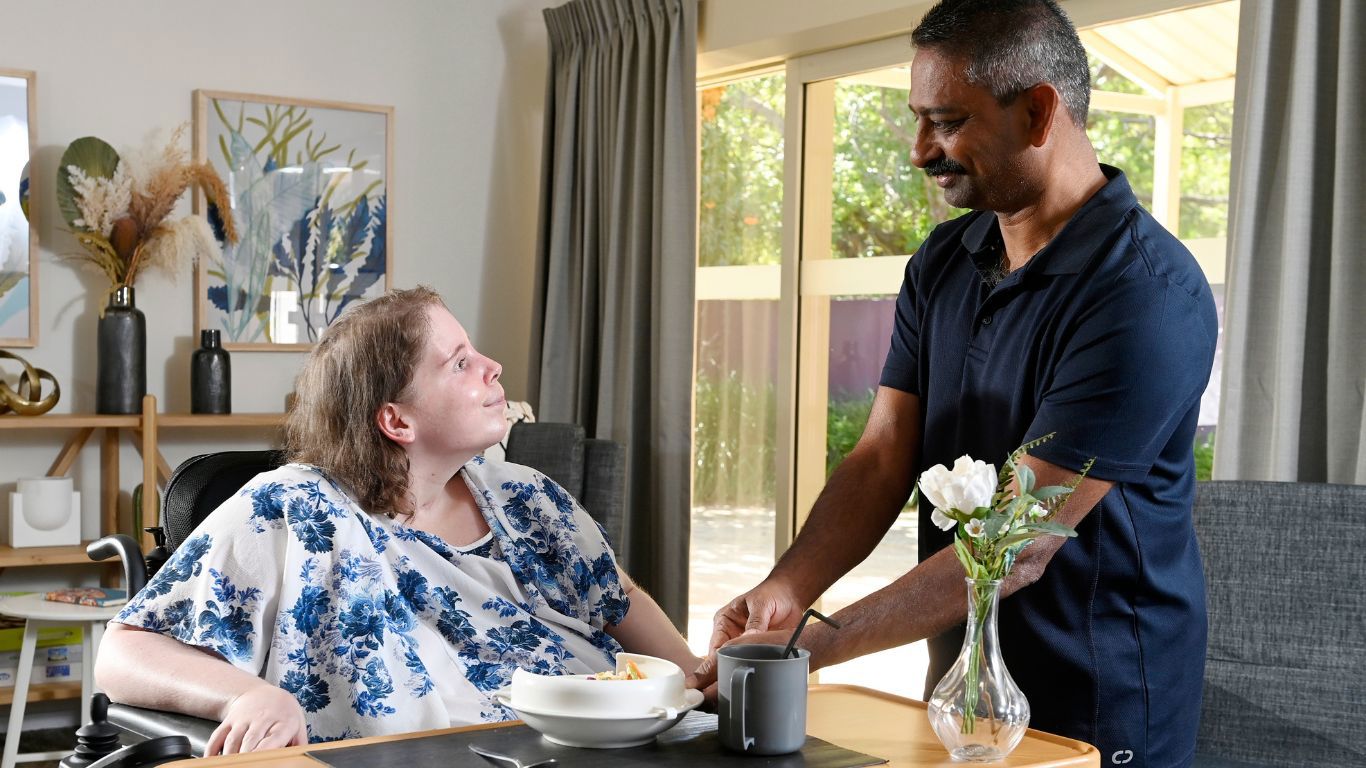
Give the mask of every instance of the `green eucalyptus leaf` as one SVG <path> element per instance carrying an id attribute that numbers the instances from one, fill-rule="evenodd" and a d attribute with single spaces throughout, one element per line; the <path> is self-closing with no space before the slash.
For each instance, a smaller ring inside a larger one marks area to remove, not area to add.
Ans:
<path id="1" fill-rule="evenodd" d="M 68 167 L 74 165 L 93 178 L 112 178 L 120 160 L 119 156 L 112 146 L 100 139 L 89 136 L 74 140 L 63 153 L 57 173 L 56 190 L 59 208 L 68 226 L 75 229 L 75 220 L 82 217 L 76 201 L 76 193 L 70 181 Z"/>
<path id="2" fill-rule="evenodd" d="M 955 554 L 964 568 L 966 573 L 970 574 L 973 572 L 974 560 L 971 555 L 966 546 L 961 539 L 955 537 L 954 542 L 954 548 Z"/>
<path id="3" fill-rule="evenodd" d="M 989 538 L 996 538 L 1001 532 L 1011 521 L 1011 515 L 1004 513 L 999 513 L 986 518 L 984 535 Z"/>
<path id="4" fill-rule="evenodd" d="M 1013 557 L 1013 553 L 1017 552 L 1031 541 L 1041 535 L 1036 532 L 1022 532 L 1009 535 L 999 542 L 1000 547 Z"/>
<path id="5" fill-rule="evenodd" d="M 1066 537 L 1074 537 L 1077 535 L 1074 529 L 1066 525 L 1051 521 L 1044 521 L 1046 522 L 1032 523 L 1024 527 L 1025 529 L 1035 531 L 1041 534 L 1054 535 Z"/>
<path id="6" fill-rule="evenodd" d="M 1066 486 L 1047 486 L 1033 491 L 1031 495 L 1036 499 L 1042 501 L 1070 493 L 1074 490 Z"/>
<path id="7" fill-rule="evenodd" d="M 1034 472 L 1027 464 L 1021 463 L 1017 467 L 1017 473 L 1021 491 L 1022 494 L 1030 494 L 1036 480 Z"/>

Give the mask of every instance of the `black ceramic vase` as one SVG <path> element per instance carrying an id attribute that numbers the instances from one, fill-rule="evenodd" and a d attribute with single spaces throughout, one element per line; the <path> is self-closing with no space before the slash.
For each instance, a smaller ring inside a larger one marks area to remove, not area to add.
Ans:
<path id="1" fill-rule="evenodd" d="M 98 324 L 97 357 L 97 412 L 101 414 L 139 414 L 142 409 L 142 400 L 146 392 L 146 328 L 144 314 L 134 307 L 134 288 L 125 286 L 116 290 Z"/>
<path id="2" fill-rule="evenodd" d="M 228 352 L 220 346 L 220 330 L 202 330 L 201 335 L 201 348 L 193 352 L 191 364 L 191 413 L 212 414 L 231 414 L 231 379 L 230 358 Z"/>

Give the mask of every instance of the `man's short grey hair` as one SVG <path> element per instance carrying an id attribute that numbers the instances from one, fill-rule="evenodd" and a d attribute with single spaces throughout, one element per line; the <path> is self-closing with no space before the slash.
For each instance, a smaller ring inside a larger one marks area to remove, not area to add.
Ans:
<path id="1" fill-rule="evenodd" d="M 1024 91 L 1040 83 L 1049 83 L 1058 91 L 1074 123 L 1084 128 L 1087 119 L 1091 86 L 1087 55 L 1074 26 L 1055 0 L 940 0 L 923 18 L 911 35 L 915 47 L 965 59 L 968 82 L 987 88 L 1001 105 L 1009 104 Z"/>

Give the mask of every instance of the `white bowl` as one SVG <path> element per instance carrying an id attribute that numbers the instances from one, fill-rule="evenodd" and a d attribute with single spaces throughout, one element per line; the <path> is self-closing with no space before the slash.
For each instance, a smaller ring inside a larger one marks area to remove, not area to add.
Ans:
<path id="1" fill-rule="evenodd" d="M 703 700 L 702 692 L 690 689 L 685 691 L 681 707 L 657 708 L 646 714 L 626 717 L 596 717 L 528 709 L 515 703 L 506 690 L 494 693 L 496 699 L 513 710 L 523 722 L 553 743 L 580 748 L 621 748 L 638 746 L 650 743 L 656 736 L 674 726 L 692 709 L 698 706 Z"/>
<path id="2" fill-rule="evenodd" d="M 640 718 L 657 709 L 684 709 L 686 702 L 684 692 L 684 674 L 678 666 L 667 660 L 638 654 L 618 653 L 617 658 L 618 671 L 625 671 L 628 661 L 634 662 L 646 679 L 636 680 L 595 680 L 592 675 L 539 675 L 520 669 L 514 671 L 508 691 L 515 708 L 542 713 L 572 713 L 578 717 L 601 718 Z"/>

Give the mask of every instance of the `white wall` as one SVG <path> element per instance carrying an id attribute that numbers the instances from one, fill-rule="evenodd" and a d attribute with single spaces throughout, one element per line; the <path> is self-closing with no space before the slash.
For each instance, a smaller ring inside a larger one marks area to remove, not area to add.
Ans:
<path id="1" fill-rule="evenodd" d="M 55 210 L 52 182 L 65 144 L 82 135 L 96 135 L 118 148 L 139 144 L 152 129 L 168 129 L 191 118 L 191 92 L 198 88 L 390 105 L 395 107 L 395 162 L 390 215 L 395 286 L 430 285 L 440 292 L 481 348 L 504 363 L 509 399 L 523 399 L 528 356 L 546 48 L 541 9 L 560 0 L 392 0 L 237 0 L 231 3 L 179 0 L 98 3 L 73 0 L 0 0 L 0 67 L 35 70 L 38 84 L 34 207 L 39 209 L 40 340 L 37 349 L 15 351 L 56 375 L 64 391 L 56 412 L 94 411 L 96 313 L 104 291 L 102 280 L 58 259 L 78 249 Z M 136 285 L 138 307 L 148 316 L 148 387 L 166 411 L 189 411 L 188 366 L 193 347 L 193 281 L 188 269 L 176 283 L 151 273 Z M 279 411 L 301 359 L 300 353 L 232 353 L 234 411 Z M 0 431 L 0 509 L 6 509 L 15 477 L 45 473 L 66 434 Z M 270 436 L 243 430 L 232 435 L 163 431 L 163 452 L 172 466 L 195 453 L 225 446 L 262 447 Z M 98 436 L 93 438 L 73 473 L 84 493 L 85 536 L 94 536 L 98 523 Z M 0 589 L 78 578 L 85 571 L 69 569 L 9 569 L 0 580 Z M 140 461 L 127 442 L 122 453 L 123 488 L 138 483 Z"/>

